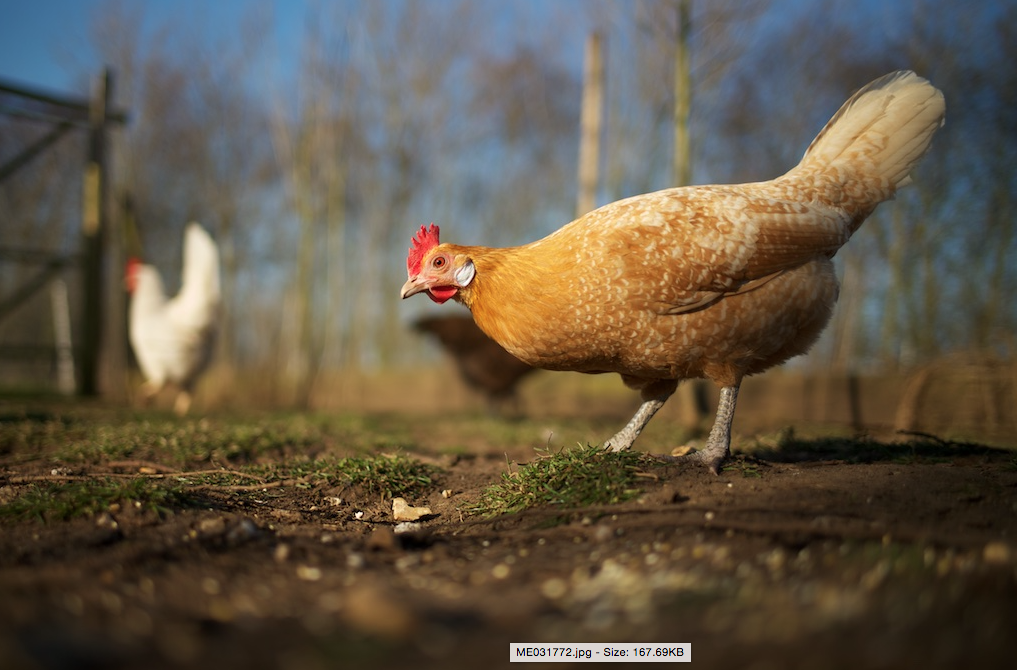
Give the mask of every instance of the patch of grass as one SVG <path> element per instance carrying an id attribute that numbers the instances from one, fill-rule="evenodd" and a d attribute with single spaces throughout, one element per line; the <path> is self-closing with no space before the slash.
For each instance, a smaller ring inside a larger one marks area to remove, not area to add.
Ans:
<path id="1" fill-rule="evenodd" d="M 762 471 L 758 462 L 750 461 L 744 458 L 738 458 L 735 460 L 731 460 L 721 468 L 723 472 L 738 472 L 745 478 L 763 478 Z"/>
<path id="2" fill-rule="evenodd" d="M 99 417 L 71 412 L 61 415 L 9 415 L 0 419 L 0 453 L 16 461 L 45 460 L 56 463 L 87 464 L 129 459 L 148 460 L 187 470 L 203 463 L 239 465 L 278 458 L 314 458 L 338 449 L 347 452 L 372 452 L 406 447 L 410 442 L 397 425 L 393 430 L 376 425 L 373 419 L 352 416 L 285 413 L 251 416 L 221 416 L 210 419 L 181 419 L 159 412 L 107 412 Z"/>
<path id="3" fill-rule="evenodd" d="M 76 517 L 93 515 L 109 509 L 115 503 L 155 512 L 161 516 L 171 513 L 174 508 L 193 504 L 180 487 L 143 478 L 131 479 L 100 478 L 85 481 L 41 483 L 31 485 L 22 494 L 0 507 L 0 517 L 17 521 L 33 519 L 43 522 L 57 520 L 68 520 Z"/>
<path id="4" fill-rule="evenodd" d="M 266 482 L 282 480 L 305 480 L 307 487 L 317 483 L 358 486 L 367 494 L 376 494 L 386 498 L 415 493 L 425 490 L 433 485 L 434 479 L 442 471 L 438 468 L 401 454 L 396 455 L 358 456 L 336 459 L 322 459 L 302 462 L 292 462 L 246 467 L 242 471 L 263 477 Z"/>
<path id="5" fill-rule="evenodd" d="M 205 420 L 187 421 L 153 419 L 117 424 L 96 425 L 81 439 L 72 442 L 55 454 L 56 458 L 71 462 L 91 462 L 109 459 L 144 458 L 181 466 L 185 464 L 215 461 L 249 462 L 269 453 L 296 450 L 306 451 L 321 446 L 324 440 L 321 432 L 299 422 L 287 421 L 269 421 L 225 423 Z"/>
<path id="6" fill-rule="evenodd" d="M 384 455 L 373 457 L 352 457 L 340 459 L 336 464 L 336 471 L 351 484 L 361 486 L 367 493 L 377 493 L 387 498 L 418 492 L 432 486 L 434 476 L 440 472 L 436 467 L 399 454 L 390 456 Z"/>
<path id="7" fill-rule="evenodd" d="M 532 462 L 502 474 L 501 482 L 486 488 L 476 505 L 467 511 L 485 516 L 493 516 L 512 513 L 539 506 L 577 507 L 615 504 L 632 499 L 641 493 L 638 483 L 638 474 L 647 457 L 638 451 L 608 452 L 594 446 L 548 453 Z"/>

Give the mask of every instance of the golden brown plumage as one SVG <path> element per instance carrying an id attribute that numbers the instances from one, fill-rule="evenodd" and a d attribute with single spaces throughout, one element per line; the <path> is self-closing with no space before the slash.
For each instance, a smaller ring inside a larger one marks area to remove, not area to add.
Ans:
<path id="1" fill-rule="evenodd" d="M 516 357 L 538 368 L 587 372 L 619 372 L 626 384 L 641 390 L 644 402 L 628 425 L 604 444 L 614 450 L 627 449 L 683 378 L 709 378 L 722 388 L 717 418 L 706 448 L 696 455 L 716 472 L 729 450 L 730 430 L 739 384 L 744 376 L 760 372 L 807 351 L 830 318 L 839 291 L 831 259 L 879 203 L 891 198 L 925 151 L 944 118 L 943 94 L 912 72 L 896 72 L 872 82 L 847 101 L 810 146 L 799 165 L 776 180 L 749 184 L 674 188 L 621 200 L 592 211 L 543 239 L 520 247 L 497 249 L 439 244 L 437 227 L 421 228 L 407 259 L 408 277 L 402 297 L 425 291 L 437 303 L 453 298 L 470 308 L 479 327 Z"/>

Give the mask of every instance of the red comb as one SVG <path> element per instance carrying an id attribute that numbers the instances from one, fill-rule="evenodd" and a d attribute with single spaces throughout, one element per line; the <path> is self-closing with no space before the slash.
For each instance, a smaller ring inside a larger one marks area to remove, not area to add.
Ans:
<path id="1" fill-rule="evenodd" d="M 138 257 L 132 256 L 127 258 L 125 266 L 125 283 L 128 291 L 132 293 L 135 289 L 137 281 L 137 274 L 142 262 Z"/>
<path id="2" fill-rule="evenodd" d="M 407 259 L 407 269 L 410 274 L 414 274 L 419 272 L 423 257 L 429 250 L 439 244 L 439 227 L 432 223 L 428 229 L 422 225 L 416 236 L 412 240 Z"/>

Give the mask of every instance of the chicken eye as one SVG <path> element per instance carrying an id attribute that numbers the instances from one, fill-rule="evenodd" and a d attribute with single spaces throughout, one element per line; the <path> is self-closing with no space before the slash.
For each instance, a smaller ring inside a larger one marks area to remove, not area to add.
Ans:
<path id="1" fill-rule="evenodd" d="M 432 262 L 432 266 L 436 269 L 440 269 L 444 267 L 446 263 L 446 258 L 439 256 L 434 258 Z"/>

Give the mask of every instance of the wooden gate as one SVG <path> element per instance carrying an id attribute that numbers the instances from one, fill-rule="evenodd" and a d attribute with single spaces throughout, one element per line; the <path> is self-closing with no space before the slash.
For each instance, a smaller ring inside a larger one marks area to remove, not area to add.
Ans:
<path id="1" fill-rule="evenodd" d="M 118 256 L 110 250 L 119 247 L 118 242 L 110 233 L 108 198 L 108 134 L 111 126 L 126 123 L 127 112 L 113 109 L 113 75 L 108 68 L 95 79 L 90 99 L 83 99 L 49 94 L 0 79 L 0 114 L 50 124 L 51 130 L 0 165 L 0 184 L 70 132 L 83 131 L 89 133 L 82 179 L 80 252 L 58 256 L 49 251 L 10 248 L 0 234 L 0 259 L 32 264 L 40 269 L 8 295 L 0 295 L 0 323 L 37 292 L 49 285 L 70 266 L 80 270 L 83 301 L 80 331 L 73 352 L 77 393 L 88 396 L 121 392 L 126 364 L 126 350 L 122 329 L 125 299 L 110 273 Z M 58 367 L 71 356 L 68 324 L 55 323 Z M 32 355 L 32 342 L 19 347 L 25 355 Z M 57 321 L 68 311 L 56 308 L 53 313 Z M 58 284 L 54 296 L 54 307 L 60 302 Z M 67 371 L 65 363 L 62 375 L 66 385 Z"/>

